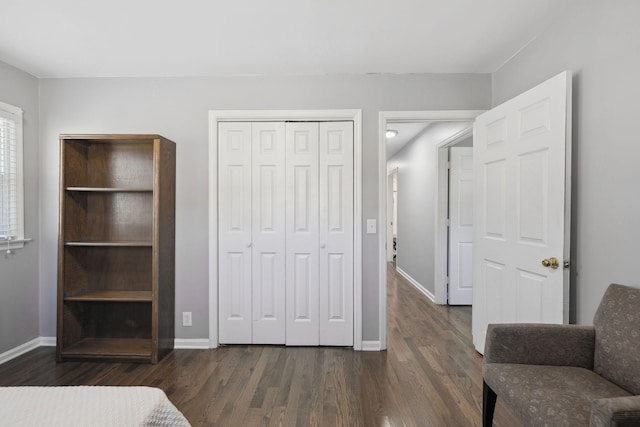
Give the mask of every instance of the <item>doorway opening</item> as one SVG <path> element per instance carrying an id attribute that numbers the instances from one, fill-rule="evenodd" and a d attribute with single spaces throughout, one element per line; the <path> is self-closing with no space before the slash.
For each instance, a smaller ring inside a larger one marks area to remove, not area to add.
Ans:
<path id="1" fill-rule="evenodd" d="M 473 212 L 472 208 L 473 196 L 473 123 L 468 121 L 462 130 L 437 144 L 436 198 L 435 205 L 434 273 L 433 277 L 436 293 L 440 298 L 433 301 L 439 304 L 460 305 L 472 305 L 472 224 Z"/>
<path id="2" fill-rule="evenodd" d="M 388 193 L 393 190 L 389 180 L 389 172 L 397 169 L 398 184 L 397 193 L 398 218 L 394 221 L 397 225 L 396 270 L 431 300 L 439 304 L 447 304 L 446 283 L 436 282 L 436 273 L 446 275 L 447 245 L 448 239 L 446 231 L 447 187 L 442 195 L 439 187 L 443 178 L 439 178 L 441 151 L 445 154 L 445 177 L 447 177 L 448 147 L 471 137 L 474 118 L 484 111 L 469 110 L 461 111 L 387 112 L 381 112 L 379 118 L 379 197 L 380 217 L 385 229 L 379 234 L 379 276 L 380 328 L 381 348 L 386 348 L 387 280 L 386 271 L 390 245 L 393 249 L 393 236 L 389 198 L 393 197 Z M 388 129 L 397 130 L 408 124 L 420 124 L 424 127 L 395 154 L 388 152 L 386 133 Z M 438 212 L 445 209 L 445 234 L 442 245 L 436 245 L 436 232 L 441 225 L 438 219 Z M 424 165 L 418 165 L 413 161 L 419 156 L 426 159 Z M 420 180 L 411 190 L 408 185 L 413 179 Z M 419 211 L 407 215 L 409 207 Z"/>

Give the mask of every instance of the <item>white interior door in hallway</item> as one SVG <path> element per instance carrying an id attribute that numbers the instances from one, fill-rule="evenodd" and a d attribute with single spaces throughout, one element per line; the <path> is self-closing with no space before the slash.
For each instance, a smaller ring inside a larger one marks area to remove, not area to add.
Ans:
<path id="1" fill-rule="evenodd" d="M 472 247 L 473 217 L 473 147 L 450 147 L 449 213 L 450 224 L 449 229 L 449 305 L 471 305 L 473 300 Z"/>
<path id="2" fill-rule="evenodd" d="M 353 122 L 221 122 L 218 129 L 219 139 L 218 167 L 219 197 L 219 342 L 229 344 L 269 344 L 353 346 Z"/>

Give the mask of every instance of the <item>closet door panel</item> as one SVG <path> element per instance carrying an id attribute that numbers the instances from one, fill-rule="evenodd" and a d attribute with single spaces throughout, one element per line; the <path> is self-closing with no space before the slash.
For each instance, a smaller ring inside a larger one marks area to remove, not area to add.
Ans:
<path id="1" fill-rule="evenodd" d="M 285 322 L 285 255 L 285 126 L 283 122 L 277 123 L 252 123 L 252 167 L 253 171 L 252 210 L 252 240 L 253 278 L 252 285 L 253 326 L 252 343 L 257 344 L 284 344 L 286 327 Z"/>
<path id="2" fill-rule="evenodd" d="M 219 139 L 218 149 L 219 169 L 219 210 L 218 214 L 219 222 L 219 337 L 220 343 L 246 344 L 252 341 L 251 282 L 251 269 L 252 265 L 251 246 L 252 231 L 251 210 L 252 175 L 251 164 L 251 123 L 220 123 L 218 131 Z"/>
<path id="3" fill-rule="evenodd" d="M 353 211 L 354 207 L 353 196 L 353 122 L 324 122 L 319 124 L 319 183 L 320 217 L 319 241 L 320 250 L 319 277 L 320 345 L 353 346 Z"/>
<path id="4" fill-rule="evenodd" d="M 286 345 L 319 345 L 319 340 L 319 258 L 318 238 L 319 226 L 318 169 L 318 123 L 286 123 L 286 130 L 286 318 Z"/>
<path id="5" fill-rule="evenodd" d="M 219 124 L 219 304 L 220 342 L 224 344 L 271 344 L 353 346 L 353 126 L 352 122 L 298 123 L 234 123 Z"/>

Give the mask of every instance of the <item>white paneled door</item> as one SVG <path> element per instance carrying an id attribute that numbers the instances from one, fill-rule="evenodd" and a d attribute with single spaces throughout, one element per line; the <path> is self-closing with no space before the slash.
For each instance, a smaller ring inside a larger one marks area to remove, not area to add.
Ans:
<path id="1" fill-rule="evenodd" d="M 262 122 L 246 123 L 220 123 L 219 132 L 219 329 L 220 343 L 237 343 L 353 346 L 353 122 Z M 243 156 L 237 149 L 243 146 Z"/>
<path id="2" fill-rule="evenodd" d="M 218 168 L 219 178 L 219 280 L 219 312 L 220 332 L 219 339 L 221 343 L 240 343 L 247 344 L 252 342 L 252 211 L 251 207 L 252 203 L 252 138 L 251 123 L 220 123 L 218 131 L 219 135 L 219 164 Z"/>
<path id="3" fill-rule="evenodd" d="M 320 256 L 320 345 L 353 346 L 353 340 L 353 224 L 353 122 L 324 122 L 319 124 L 320 130 L 319 134 L 320 218 L 319 242 Z"/>
<path id="4" fill-rule="evenodd" d="M 264 122 L 266 123 L 252 123 L 252 243 L 252 267 L 250 271 L 252 275 L 252 344 L 285 344 L 285 338 L 285 218 L 285 123 Z"/>
<path id="5" fill-rule="evenodd" d="M 448 304 L 453 305 L 471 305 L 473 289 L 472 265 L 473 197 L 473 147 L 451 147 L 450 152 L 449 216 L 450 221 L 449 234 L 449 289 Z"/>
<path id="6" fill-rule="evenodd" d="M 479 116 L 476 121 L 474 131 L 474 217 L 473 308 L 472 325 L 474 345 L 483 354 L 487 325 L 491 323 L 562 323 L 568 321 L 569 285 L 568 269 L 563 269 L 563 261 L 568 259 L 569 252 L 570 188 L 570 127 L 571 73 L 565 72 Z"/>
<path id="7" fill-rule="evenodd" d="M 286 235 L 287 270 L 286 274 L 287 304 L 286 345 L 319 345 L 320 324 L 319 319 L 320 280 L 319 265 L 319 222 L 320 210 L 319 187 L 319 124 L 315 122 L 286 123 L 286 175 L 287 179 L 286 208 Z"/>

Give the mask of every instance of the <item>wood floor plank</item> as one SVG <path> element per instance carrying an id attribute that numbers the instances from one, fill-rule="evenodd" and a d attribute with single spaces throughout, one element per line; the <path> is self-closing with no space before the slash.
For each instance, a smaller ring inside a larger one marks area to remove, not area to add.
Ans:
<path id="1" fill-rule="evenodd" d="M 383 352 L 356 352 L 351 349 L 326 347 L 226 346 L 211 350 L 175 350 L 156 365 L 128 363 L 76 362 L 56 363 L 54 348 L 41 347 L 0 366 L 0 386 L 31 385 L 142 385 L 162 388 L 194 426 L 256 426 L 287 427 L 379 426 L 400 427 L 481 426 L 482 358 L 474 349 L 471 338 L 471 308 L 434 305 L 395 272 L 392 264 L 388 266 L 388 350 Z M 517 427 L 522 425 L 498 399 L 494 421 L 495 427 Z"/>

